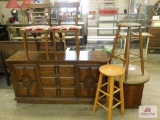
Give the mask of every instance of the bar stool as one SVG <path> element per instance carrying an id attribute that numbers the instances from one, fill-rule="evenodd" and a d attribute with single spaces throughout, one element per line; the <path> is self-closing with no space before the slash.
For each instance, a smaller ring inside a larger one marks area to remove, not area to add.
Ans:
<path id="1" fill-rule="evenodd" d="M 116 65 L 110 64 L 106 65 L 104 65 L 99 68 L 100 73 L 99 80 L 97 88 L 96 95 L 94 103 L 93 112 L 95 112 L 97 107 L 97 104 L 104 108 L 104 109 L 108 110 L 108 120 L 111 120 L 112 118 L 112 109 L 119 105 L 121 106 L 121 114 L 124 114 L 124 101 L 123 84 L 123 80 L 124 68 Z M 108 107 L 107 107 L 98 101 L 102 98 L 103 98 L 106 97 L 107 99 Z M 119 87 L 114 86 L 114 77 L 119 77 Z M 120 92 L 120 100 L 117 99 L 112 96 L 116 93 L 119 92 Z M 103 82 L 103 76 L 105 76 L 103 75 L 108 76 L 108 80 L 107 82 Z M 107 85 L 107 92 L 103 90 L 103 87 L 106 87 Z M 113 100 L 117 101 L 115 102 L 117 103 L 113 105 Z M 102 93 L 102 95 L 99 94 Z"/>
<path id="2" fill-rule="evenodd" d="M 143 76 L 144 74 L 144 66 L 143 51 L 143 42 L 142 37 L 141 24 L 137 23 L 119 23 L 117 33 L 116 31 L 116 36 L 114 42 L 111 55 L 110 54 L 110 59 L 109 63 L 111 63 L 113 58 L 113 57 L 120 58 L 123 62 L 123 66 L 125 66 L 125 79 L 126 81 L 128 77 L 128 73 L 129 63 L 138 62 L 136 61 L 141 61 L 141 71 Z M 119 36 L 120 38 L 120 33 L 121 27 L 127 27 L 128 29 L 127 28 L 126 42 L 124 54 L 124 57 L 123 57 L 119 54 L 115 54 L 116 47 L 118 40 Z M 131 28 L 134 27 L 132 28 L 137 28 L 139 33 L 138 34 L 137 36 L 135 34 L 134 37 L 137 37 L 139 38 L 139 47 L 140 53 L 139 55 L 132 53 L 130 53 L 130 45 L 131 37 L 133 36 L 131 32 Z M 129 61 L 129 55 L 131 54 L 138 57 L 140 58 L 132 61 Z"/>

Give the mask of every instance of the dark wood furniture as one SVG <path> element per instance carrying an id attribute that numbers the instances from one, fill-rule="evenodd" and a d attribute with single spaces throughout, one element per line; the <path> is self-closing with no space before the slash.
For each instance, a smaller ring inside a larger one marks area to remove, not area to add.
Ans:
<path id="1" fill-rule="evenodd" d="M 11 84 L 10 79 L 10 77 L 8 67 L 5 61 L 6 59 L 14 54 L 19 51 L 23 51 L 24 49 L 23 45 L 23 41 L 0 41 L 0 55 L 1 53 L 0 60 L 0 73 L 4 74 L 7 82 L 7 85 L 10 85 Z M 45 43 L 41 41 L 38 41 L 37 43 L 37 47 L 36 46 L 34 41 L 28 41 L 27 44 L 28 42 L 27 46 L 28 44 L 28 49 L 31 50 L 36 51 L 37 49 L 38 46 L 38 48 L 40 51 L 45 51 Z M 52 45 L 51 41 L 47 43 L 49 44 L 49 50 L 52 50 Z"/>
<path id="2" fill-rule="evenodd" d="M 153 37 L 151 37 L 149 42 L 148 49 L 148 50 L 155 49 L 160 49 L 160 42 L 159 37 L 160 39 L 160 27 L 156 27 L 148 26 L 147 28 L 147 32 L 153 35 Z"/>
<path id="3" fill-rule="evenodd" d="M 78 58 L 75 51 L 58 52 L 56 55 L 54 52 L 49 53 L 50 59 L 46 61 L 45 52 L 29 51 L 30 60 L 26 60 L 25 53 L 24 51 L 20 51 L 9 57 L 6 61 L 10 69 L 10 71 L 13 83 L 15 94 L 15 100 L 19 103 L 89 103 L 93 103 L 96 91 L 96 88 L 99 76 L 99 66 L 107 63 L 108 59 L 107 54 L 103 51 L 80 51 Z"/>
<path id="4" fill-rule="evenodd" d="M 152 38 L 151 36 L 148 47 L 149 50 L 154 49 L 160 49 L 160 42 L 159 40 L 160 36 L 160 26 L 153 23 L 158 22 L 160 22 L 160 19 L 156 20 L 153 19 L 153 16 L 159 16 L 160 14 L 160 0 L 158 0 L 149 11 L 148 18 L 149 20 L 148 21 L 147 32 L 152 34 L 153 36 Z"/>

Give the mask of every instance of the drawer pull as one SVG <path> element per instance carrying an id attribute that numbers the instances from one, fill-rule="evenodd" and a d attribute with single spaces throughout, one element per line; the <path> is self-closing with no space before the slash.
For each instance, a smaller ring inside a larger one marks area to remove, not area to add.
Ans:
<path id="1" fill-rule="evenodd" d="M 56 74 L 60 73 L 59 72 L 59 66 L 54 66 L 55 75 Z"/>
<path id="2" fill-rule="evenodd" d="M 56 82 L 56 86 L 57 84 L 59 87 L 60 83 L 60 78 L 55 78 Z"/>
<path id="3" fill-rule="evenodd" d="M 60 89 L 56 89 L 56 93 L 58 97 L 59 95 L 60 97 L 61 93 Z"/>

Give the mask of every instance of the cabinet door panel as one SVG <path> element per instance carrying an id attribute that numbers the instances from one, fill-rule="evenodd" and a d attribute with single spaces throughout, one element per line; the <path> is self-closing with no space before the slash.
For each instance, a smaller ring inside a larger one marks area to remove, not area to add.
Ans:
<path id="1" fill-rule="evenodd" d="M 80 91 L 80 97 L 94 97 L 96 92 L 97 83 L 99 78 L 99 66 L 101 65 L 91 65 L 85 66 L 79 65 L 78 68 L 78 75 L 80 76 L 76 76 L 79 78 L 77 78 L 79 83 L 80 89 L 79 87 Z"/>
<path id="2" fill-rule="evenodd" d="M 40 96 L 40 85 L 38 80 L 39 80 L 37 76 L 37 66 L 35 65 L 19 65 L 15 64 L 11 67 L 13 68 L 11 72 L 13 79 L 14 88 L 17 92 L 16 91 L 16 96 Z"/>

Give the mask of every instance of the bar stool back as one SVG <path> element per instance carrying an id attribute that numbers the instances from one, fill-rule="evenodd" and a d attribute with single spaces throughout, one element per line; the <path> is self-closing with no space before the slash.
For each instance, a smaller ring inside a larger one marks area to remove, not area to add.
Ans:
<path id="1" fill-rule="evenodd" d="M 99 68 L 100 73 L 99 80 L 97 88 L 96 95 L 94 103 L 93 112 L 95 112 L 97 107 L 97 104 L 104 108 L 104 109 L 108 110 L 108 120 L 111 120 L 112 118 L 112 109 L 119 105 L 120 105 L 121 109 L 121 114 L 124 114 L 124 101 L 123 84 L 123 80 L 124 68 L 116 65 L 110 64 L 106 65 L 104 65 Z M 100 99 L 105 98 L 103 97 L 107 98 L 108 107 L 101 103 L 100 104 Z M 114 85 L 114 79 L 115 77 L 119 77 L 119 88 L 115 86 Z M 120 94 L 120 100 L 116 99 L 114 96 L 115 92 L 116 93 L 119 92 Z M 103 76 L 107 76 L 108 77 L 108 81 L 106 82 L 103 81 Z M 105 91 L 104 92 L 103 87 L 107 87 L 107 91 Z M 114 99 L 116 103 L 115 102 L 113 106 L 113 101 Z"/>

